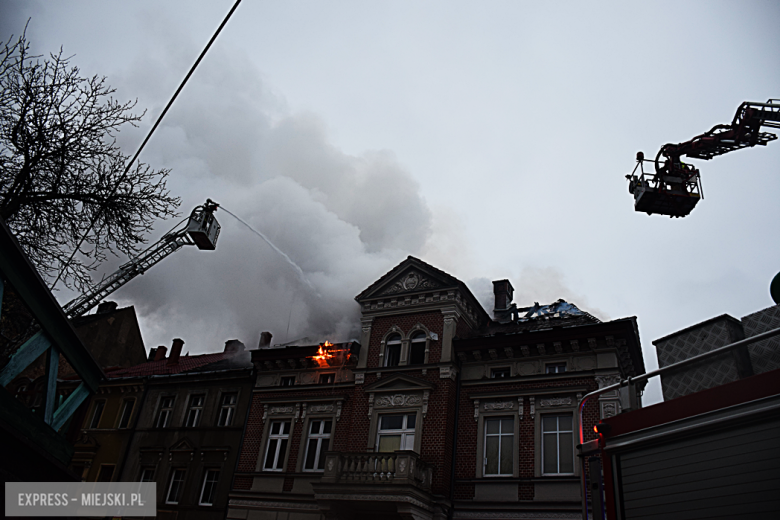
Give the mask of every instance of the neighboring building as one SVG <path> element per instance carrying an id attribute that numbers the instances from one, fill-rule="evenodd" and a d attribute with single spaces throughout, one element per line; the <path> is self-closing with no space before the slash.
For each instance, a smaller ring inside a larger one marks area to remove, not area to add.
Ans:
<path id="1" fill-rule="evenodd" d="M 773 337 L 715 357 L 703 363 L 685 367 L 681 370 L 663 374 L 661 379 L 664 399 L 669 400 L 751 376 L 780 368 L 780 337 Z M 659 364 L 661 368 L 722 346 L 780 327 L 780 305 L 775 305 L 746 316 L 739 320 L 727 314 L 712 318 L 653 341 L 657 351 Z"/>
<path id="2" fill-rule="evenodd" d="M 551 305 L 520 308 L 511 303 L 513 288 L 507 280 L 494 282 L 495 306 L 493 320 L 461 281 L 411 256 L 355 297 L 362 311 L 360 343 L 260 349 L 251 353 L 258 374 L 239 463 L 230 498 L 229 519 L 285 518 L 289 520 L 387 518 L 579 518 L 580 510 L 579 464 L 574 455 L 579 426 L 576 411 L 578 398 L 591 390 L 645 372 L 635 317 L 605 323 L 561 300 Z M 592 438 L 592 427 L 600 418 L 621 413 L 617 395 L 605 395 L 585 407 L 586 438 Z"/>
<path id="3" fill-rule="evenodd" d="M 174 340 L 170 356 L 166 360 L 164 351 L 157 350 L 157 361 L 110 373 L 111 379 L 144 376 L 146 384 L 137 419 L 122 466 L 118 473 L 118 481 L 153 481 L 157 483 L 157 518 L 224 519 L 228 496 L 240 448 L 254 381 L 254 372 L 243 344 L 236 340 L 227 341 L 223 353 L 181 357 L 182 340 Z"/>
<path id="4" fill-rule="evenodd" d="M 157 518 L 182 518 L 222 519 L 225 515 L 228 494 L 245 424 L 254 378 L 252 366 L 242 343 L 236 340 L 227 341 L 223 352 L 192 356 L 181 356 L 184 341 L 175 338 L 168 358 L 166 346 L 151 349 L 148 361 L 131 367 L 111 370 L 79 419 L 71 469 L 87 482 L 127 481 L 157 482 Z"/>
<path id="5" fill-rule="evenodd" d="M 117 308 L 117 303 L 112 301 L 100 303 L 95 313 L 73 318 L 72 323 L 77 333 L 85 345 L 103 368 L 117 367 L 126 368 L 142 363 L 147 360 L 146 352 L 134 307 Z"/>

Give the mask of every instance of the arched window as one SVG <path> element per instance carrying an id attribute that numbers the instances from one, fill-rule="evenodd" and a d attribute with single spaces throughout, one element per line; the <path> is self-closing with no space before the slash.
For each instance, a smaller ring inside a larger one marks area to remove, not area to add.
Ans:
<path id="1" fill-rule="evenodd" d="M 425 332 L 420 331 L 413 334 L 410 341 L 409 361 L 409 365 L 419 365 L 425 363 L 426 336 Z"/>
<path id="2" fill-rule="evenodd" d="M 400 334 L 393 334 L 387 338 L 385 349 L 385 361 L 384 365 L 388 367 L 398 366 L 400 362 L 402 341 Z"/>

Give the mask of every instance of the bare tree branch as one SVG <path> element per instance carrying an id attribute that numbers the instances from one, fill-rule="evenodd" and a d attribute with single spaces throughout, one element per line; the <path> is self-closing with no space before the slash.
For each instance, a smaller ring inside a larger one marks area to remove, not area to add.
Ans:
<path id="1" fill-rule="evenodd" d="M 108 253 L 131 255 L 139 250 L 154 222 L 174 215 L 181 200 L 171 196 L 166 187 L 167 169 L 155 170 L 142 163 L 135 164 L 123 179 L 122 174 L 129 160 L 116 143 L 116 135 L 124 125 L 136 125 L 144 114 L 133 113 L 136 101 L 120 102 L 113 97 L 115 90 L 100 76 L 84 78 L 62 50 L 46 59 L 31 55 L 24 34 L 15 41 L 9 39 L 0 51 L 0 213 L 44 278 L 51 282 L 61 269 L 66 269 L 62 278 L 67 286 L 82 290 L 91 283 L 89 272 L 106 259 Z M 72 261 L 67 262 L 79 242 L 86 235 L 84 241 Z"/>

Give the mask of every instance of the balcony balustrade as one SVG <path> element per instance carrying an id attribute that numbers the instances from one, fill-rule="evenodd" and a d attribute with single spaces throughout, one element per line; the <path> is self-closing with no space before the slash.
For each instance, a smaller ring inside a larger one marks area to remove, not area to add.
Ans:
<path id="1" fill-rule="evenodd" d="M 424 491 L 429 491 L 431 486 L 432 468 L 422 460 L 418 454 L 412 451 L 397 451 L 390 453 L 366 453 L 330 452 L 326 454 L 325 469 L 321 482 L 332 484 L 403 484 L 412 485 Z"/>

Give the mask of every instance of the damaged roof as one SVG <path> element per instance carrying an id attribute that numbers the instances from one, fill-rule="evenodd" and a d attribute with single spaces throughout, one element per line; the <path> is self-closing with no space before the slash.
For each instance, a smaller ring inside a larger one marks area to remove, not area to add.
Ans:
<path id="1" fill-rule="evenodd" d="M 600 320 L 587 312 L 580 310 L 577 306 L 562 299 L 560 299 L 553 303 L 546 305 L 540 305 L 537 301 L 533 306 L 522 308 L 513 308 L 511 312 L 514 318 L 510 321 L 491 321 L 483 333 L 489 335 L 500 333 L 508 334 L 518 332 L 537 330 L 559 327 L 570 327 L 600 323 Z"/>

